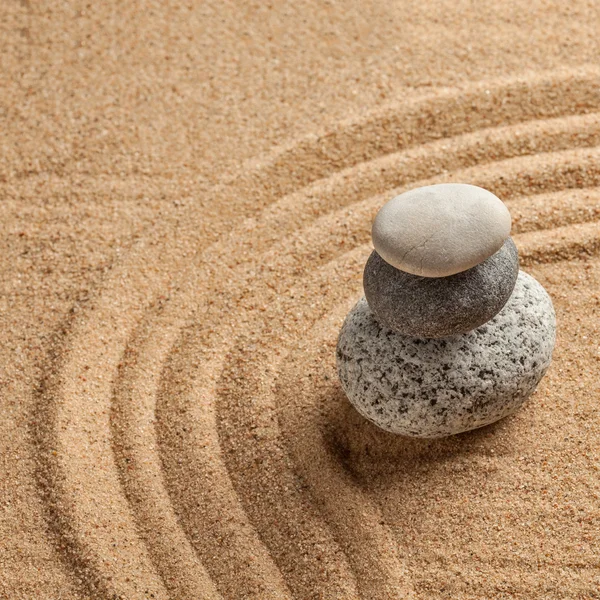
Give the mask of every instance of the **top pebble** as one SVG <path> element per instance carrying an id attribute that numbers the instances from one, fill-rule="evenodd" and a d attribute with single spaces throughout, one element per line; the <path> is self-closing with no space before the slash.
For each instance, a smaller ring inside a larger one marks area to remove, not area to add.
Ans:
<path id="1" fill-rule="evenodd" d="M 511 219 L 508 209 L 500 199 L 490 192 L 475 185 L 450 183 L 427 186 L 412 190 L 395 197 L 382 207 L 375 219 L 372 230 L 372 237 L 375 250 L 386 262 L 405 272 L 424 277 L 445 277 L 470 269 L 493 255 L 510 235 Z"/>

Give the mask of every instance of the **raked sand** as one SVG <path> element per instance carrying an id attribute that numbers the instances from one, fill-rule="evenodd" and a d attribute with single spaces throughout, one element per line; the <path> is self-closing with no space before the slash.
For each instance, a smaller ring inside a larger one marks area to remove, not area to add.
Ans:
<path id="1" fill-rule="evenodd" d="M 277 599 L 600 599 L 600 66 L 600 9 L 595 1 L 520 0 L 484 3 L 438 0 L 389 2 L 41 2 L 9 0 L 0 7 L 0 332 L 0 598 L 10 600 Z M 487 188 L 504 200 L 513 214 L 513 233 L 524 268 L 547 287 L 558 314 L 558 340 L 553 364 L 534 396 L 519 413 L 491 427 L 439 441 L 411 441 L 376 429 L 357 415 L 342 394 L 335 370 L 335 340 L 344 316 L 360 295 L 362 267 L 371 250 L 369 226 L 384 201 L 413 186 L 462 181 Z"/>

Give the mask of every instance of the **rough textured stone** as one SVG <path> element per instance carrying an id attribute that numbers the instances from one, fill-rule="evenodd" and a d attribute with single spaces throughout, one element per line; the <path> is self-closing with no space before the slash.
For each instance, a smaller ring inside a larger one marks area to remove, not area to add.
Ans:
<path id="1" fill-rule="evenodd" d="M 529 275 L 520 272 L 513 294 L 501 312 L 488 323 L 468 333 L 443 339 L 418 339 L 399 334 L 380 324 L 374 317 L 365 299 L 361 299 L 348 315 L 340 333 L 337 349 L 337 361 L 340 380 L 349 399 L 361 414 L 383 429 L 408 436 L 431 438 L 459 433 L 492 423 L 516 411 L 534 390 L 550 363 L 555 340 L 555 316 L 551 300 L 541 285 Z"/>
<path id="2" fill-rule="evenodd" d="M 372 238 L 375 249 L 384 260 L 400 270 L 416 275 L 428 277 L 444 277 L 469 269 L 491 256 L 499 249 L 510 234 L 511 218 L 508 210 L 502 201 L 489 191 L 476 186 L 465 184 L 438 184 L 415 189 L 395 197 L 382 207 L 375 219 L 372 229 Z"/>
<path id="3" fill-rule="evenodd" d="M 487 322 L 501 310 L 513 291 L 519 270 L 518 252 L 512 239 L 508 238 L 498 252 L 469 270 L 447 277 L 435 278 L 415 276 L 399 270 L 384 261 L 375 250 L 367 261 L 363 279 L 365 295 L 371 309 L 380 323 L 400 333 L 416 337 L 439 338 L 467 332 Z"/>

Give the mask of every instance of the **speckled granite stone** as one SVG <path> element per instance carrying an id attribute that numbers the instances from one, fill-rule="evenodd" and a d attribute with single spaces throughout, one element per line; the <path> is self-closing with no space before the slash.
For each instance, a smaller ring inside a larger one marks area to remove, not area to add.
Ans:
<path id="1" fill-rule="evenodd" d="M 492 193 L 478 186 L 459 183 L 444 183 L 417 188 L 403 193 L 386 203 L 377 214 L 372 227 L 372 238 L 375 249 L 384 260 L 402 271 L 425 277 L 444 277 L 469 269 L 491 256 L 501 247 L 511 230 L 511 216 L 503 202 Z"/>
<path id="2" fill-rule="evenodd" d="M 378 323 L 364 298 L 359 301 L 346 318 L 338 339 L 337 362 L 341 383 L 349 399 L 361 414 L 383 429 L 402 435 L 429 438 L 442 437 L 474 429 L 494 422 L 516 411 L 534 390 L 549 366 L 555 342 L 555 316 L 551 300 L 542 286 L 530 276 L 520 271 L 513 293 L 504 308 L 488 323 L 468 333 L 443 339 L 418 339 L 396 333 Z"/>
<path id="3" fill-rule="evenodd" d="M 374 250 L 366 264 L 363 280 L 366 299 L 377 320 L 382 324 L 402 334 L 418 337 L 439 338 L 466 332 L 476 328 L 493 318 L 504 306 L 513 291 L 519 270 L 518 252 L 512 239 L 508 238 L 499 251 L 478 265 L 468 270 L 448 277 L 434 278 L 416 276 L 399 270 L 388 263 Z"/>

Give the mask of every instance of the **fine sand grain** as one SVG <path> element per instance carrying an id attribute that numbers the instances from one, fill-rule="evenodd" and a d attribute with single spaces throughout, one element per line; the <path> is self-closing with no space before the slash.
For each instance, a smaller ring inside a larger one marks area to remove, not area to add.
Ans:
<path id="1" fill-rule="evenodd" d="M 75 2 L 7 0 L 0 9 L 0 318 L 0 596 L 1 600 L 282 599 L 600 599 L 600 66 L 600 9 L 596 1 L 521 0 L 481 3 L 466 1 L 300 2 Z M 481 430 L 439 441 L 410 441 L 378 430 L 358 416 L 344 397 L 335 373 L 334 343 L 344 316 L 361 294 L 362 268 L 369 254 L 371 220 L 385 200 L 414 186 L 462 181 L 487 188 L 508 203 L 523 268 L 540 280 L 553 297 L 559 326 L 554 363 L 532 399 L 515 416 Z"/>

